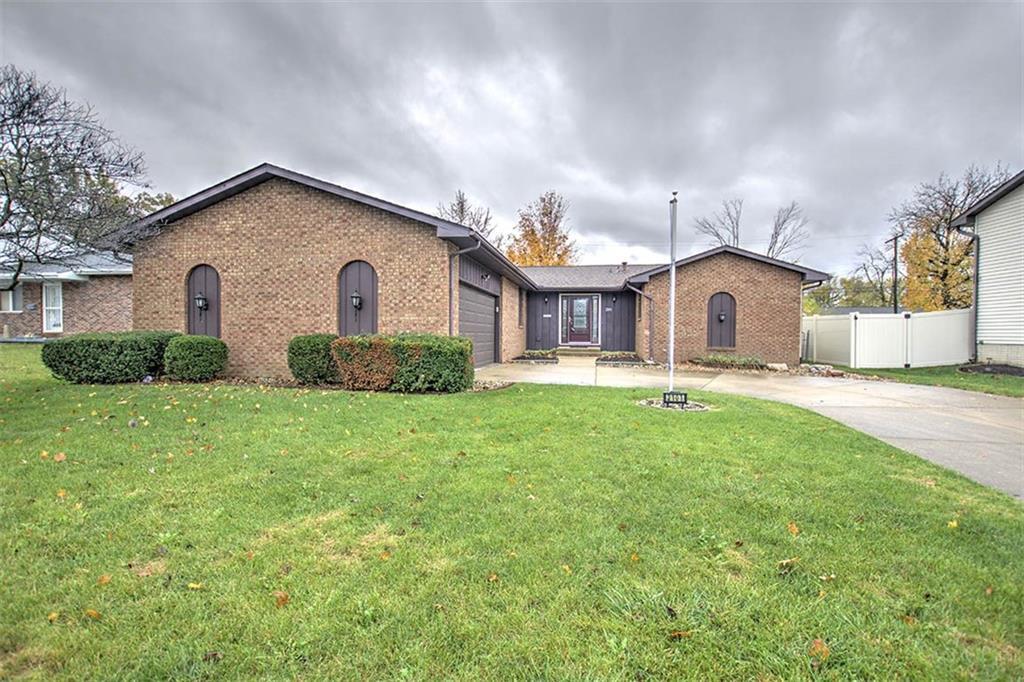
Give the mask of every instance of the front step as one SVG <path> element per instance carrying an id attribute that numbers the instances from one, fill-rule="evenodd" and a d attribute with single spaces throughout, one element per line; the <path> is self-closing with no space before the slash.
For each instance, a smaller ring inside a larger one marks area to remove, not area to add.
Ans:
<path id="1" fill-rule="evenodd" d="M 569 346 L 565 347 L 560 347 L 555 350 L 556 355 L 567 357 L 598 357 L 601 353 L 600 346 Z"/>

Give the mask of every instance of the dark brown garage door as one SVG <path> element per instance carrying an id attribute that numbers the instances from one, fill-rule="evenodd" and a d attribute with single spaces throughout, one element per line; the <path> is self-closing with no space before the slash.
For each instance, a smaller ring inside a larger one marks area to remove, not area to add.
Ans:
<path id="1" fill-rule="evenodd" d="M 474 363 L 477 368 L 495 362 L 495 341 L 496 297 L 466 285 L 460 285 L 459 294 L 459 335 L 470 338 L 473 342 Z"/>

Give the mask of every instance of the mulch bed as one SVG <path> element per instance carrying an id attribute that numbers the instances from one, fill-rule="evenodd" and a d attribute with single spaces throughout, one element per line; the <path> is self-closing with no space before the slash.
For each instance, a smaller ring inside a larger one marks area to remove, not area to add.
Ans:
<path id="1" fill-rule="evenodd" d="M 959 368 L 959 372 L 996 375 L 1004 375 L 1018 377 L 1024 377 L 1024 368 L 1007 365 L 991 364 L 976 364 L 972 365 L 967 365 Z"/>
<path id="2" fill-rule="evenodd" d="M 632 353 L 618 353 L 620 354 L 606 355 L 599 356 L 596 361 L 597 365 L 614 366 L 632 366 L 652 364 L 654 363 L 646 363 L 639 355 Z"/>

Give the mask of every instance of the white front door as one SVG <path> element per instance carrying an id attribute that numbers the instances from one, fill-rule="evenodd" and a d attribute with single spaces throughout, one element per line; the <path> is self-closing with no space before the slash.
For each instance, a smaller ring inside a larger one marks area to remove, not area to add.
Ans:
<path id="1" fill-rule="evenodd" d="M 62 285 L 59 281 L 55 283 L 44 283 L 42 292 L 43 312 L 43 333 L 58 333 L 63 331 L 63 316 Z"/>

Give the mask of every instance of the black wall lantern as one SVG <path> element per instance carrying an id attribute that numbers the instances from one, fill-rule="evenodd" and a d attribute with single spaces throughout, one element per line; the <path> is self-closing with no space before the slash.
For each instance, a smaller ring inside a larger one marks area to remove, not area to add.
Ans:
<path id="1" fill-rule="evenodd" d="M 194 301 L 197 310 L 201 311 L 205 311 L 209 309 L 209 302 L 206 296 L 201 292 L 195 294 Z"/>
<path id="2" fill-rule="evenodd" d="M 359 290 L 354 290 L 350 297 L 351 304 L 354 309 L 360 310 L 362 306 L 362 298 L 358 291 Z"/>
<path id="3" fill-rule="evenodd" d="M 725 322 L 726 318 L 726 314 L 725 312 L 721 312 L 718 314 L 718 318 L 719 322 Z"/>

